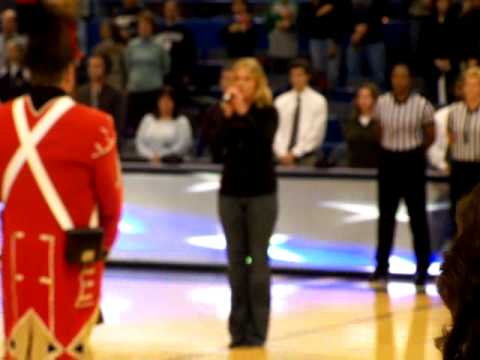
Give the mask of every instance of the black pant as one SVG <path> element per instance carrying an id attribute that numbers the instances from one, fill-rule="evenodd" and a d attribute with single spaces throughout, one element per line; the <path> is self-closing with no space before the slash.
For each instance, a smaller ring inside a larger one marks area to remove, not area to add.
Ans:
<path id="1" fill-rule="evenodd" d="M 453 223 L 456 224 L 456 209 L 459 201 L 465 196 L 469 194 L 480 181 L 480 163 L 474 162 L 458 162 L 454 161 L 451 163 L 450 186 L 450 190 L 451 212 Z"/>
<path id="2" fill-rule="evenodd" d="M 246 198 L 220 196 L 219 203 L 219 212 L 227 240 L 228 268 L 228 274 L 231 291 L 231 312 L 229 322 L 229 329 L 233 342 L 249 342 L 255 344 L 262 344 L 267 337 L 270 313 L 270 268 L 268 256 L 269 241 L 273 233 L 277 218 L 278 208 L 276 195 Z"/>
<path id="3" fill-rule="evenodd" d="M 159 90 L 154 90 L 154 91 L 131 93 L 128 94 L 128 102 L 126 132 L 126 136 L 130 138 L 134 136 L 141 121 L 144 115 L 148 113 L 154 112 L 157 108 L 157 103 L 159 92 Z"/>
<path id="4" fill-rule="evenodd" d="M 389 266 L 388 261 L 392 249 L 396 223 L 396 214 L 401 198 L 405 200 L 410 220 L 410 225 L 413 236 L 414 246 L 417 262 L 417 274 L 425 274 L 428 269 L 430 262 L 431 251 L 430 238 L 426 210 L 426 180 L 425 173 L 426 163 L 423 148 L 408 152 L 390 152 L 382 150 L 380 157 L 378 184 L 378 196 L 380 216 L 378 226 L 377 269 L 383 272 L 387 272 Z"/>

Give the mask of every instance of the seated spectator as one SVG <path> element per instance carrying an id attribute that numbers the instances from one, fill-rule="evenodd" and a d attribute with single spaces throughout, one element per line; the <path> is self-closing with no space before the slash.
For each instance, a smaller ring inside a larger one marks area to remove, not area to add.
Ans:
<path id="1" fill-rule="evenodd" d="M 117 41 L 118 37 L 115 33 L 117 30 L 114 24 L 110 20 L 106 20 L 102 23 L 100 32 L 102 41 L 94 48 L 93 53 L 99 55 L 108 57 L 112 67 L 107 79 L 108 83 L 120 90 L 124 90 L 126 83 L 126 78 L 125 59 L 124 55 L 125 49 L 121 42 Z"/>
<path id="2" fill-rule="evenodd" d="M 267 26 L 269 30 L 269 46 L 268 55 L 274 63 L 274 68 L 282 71 L 283 72 L 287 69 L 289 61 L 293 58 L 297 57 L 299 44 L 298 43 L 298 35 L 296 30 L 297 6 L 295 2 L 291 0 L 275 0 L 271 7 L 270 12 L 267 18 Z"/>
<path id="3" fill-rule="evenodd" d="M 372 84 L 364 84 L 357 90 L 354 102 L 354 111 L 353 115 L 347 122 L 344 127 L 344 136 L 347 143 L 347 154 L 348 166 L 356 168 L 377 168 L 380 150 L 379 143 L 379 127 L 377 122 L 374 118 L 374 114 L 376 102 L 379 96 L 379 92 L 376 86 Z"/>
<path id="4" fill-rule="evenodd" d="M 186 96 L 187 88 L 191 83 L 196 64 L 197 52 L 195 40 L 193 33 L 185 25 L 181 16 L 179 4 L 177 0 L 167 0 L 164 4 L 164 18 L 157 39 L 159 42 L 169 54 L 171 59 L 171 70 L 166 81 L 177 90 L 177 94 L 182 95 L 182 102 Z"/>
<path id="5" fill-rule="evenodd" d="M 88 59 L 88 74 L 89 82 L 77 90 L 76 98 L 80 103 L 97 108 L 111 115 L 115 121 L 115 125 L 119 140 L 119 147 L 121 144 L 121 139 L 124 127 L 125 103 L 122 93 L 107 82 L 107 78 L 111 67 L 108 56 L 94 55 Z"/>
<path id="6" fill-rule="evenodd" d="M 202 117 L 201 121 L 201 125 L 199 147 L 199 153 L 202 154 L 205 146 L 207 147 L 214 163 L 221 163 L 223 157 L 221 153 L 221 144 L 218 143 L 223 139 L 219 138 L 218 134 L 222 127 L 222 121 L 224 118 L 224 114 L 222 106 L 222 102 L 219 102 L 209 108 Z M 231 87 L 235 80 L 235 74 L 231 66 L 227 66 L 222 69 L 220 84 L 221 93 L 224 94 Z"/>
<path id="7" fill-rule="evenodd" d="M 1 27 L 2 31 L 0 34 L 0 68 L 5 65 L 5 55 L 7 51 L 6 46 L 7 48 L 7 42 L 12 39 L 18 36 L 17 30 L 18 26 L 17 23 L 16 12 L 11 9 L 6 9 L 1 15 Z"/>
<path id="8" fill-rule="evenodd" d="M 479 225 L 480 211 L 480 186 L 476 186 L 472 192 L 460 202 L 457 218 L 458 232 L 452 247 L 445 255 L 441 274 L 438 280 L 438 288 L 440 296 L 451 314 L 452 322 L 442 337 L 436 342 L 442 353 L 444 360 L 467 360 L 480 358 L 480 345 L 477 338 L 480 333 L 480 319 L 478 315 L 478 304 L 480 300 L 480 269 L 478 265 L 480 257 L 480 239 L 478 235 L 480 229 Z"/>
<path id="9" fill-rule="evenodd" d="M 299 26 L 302 26 L 302 31 L 309 40 L 309 51 L 315 77 L 315 85 L 322 89 L 332 89 L 337 85 L 340 61 L 340 46 L 338 45 L 342 34 L 347 29 L 342 29 L 345 25 L 345 21 L 341 16 L 343 12 L 343 1 L 335 0 L 310 0 L 303 9 Z"/>
<path id="10" fill-rule="evenodd" d="M 138 153 L 145 158 L 154 163 L 166 162 L 167 163 L 174 163 L 181 162 L 188 153 L 192 145 L 192 132 L 189 120 L 184 116 L 179 116 L 177 112 L 176 103 L 173 91 L 171 87 L 166 87 L 160 91 L 157 104 L 157 111 L 152 114 L 147 114 L 142 121 L 136 136 L 136 144 Z"/>
<path id="11" fill-rule="evenodd" d="M 128 78 L 127 82 L 128 100 L 128 112 L 127 135 L 130 136 L 134 134 L 142 117 L 147 113 L 154 110 L 159 91 L 164 84 L 164 80 L 170 69 L 170 57 L 163 47 L 154 40 L 155 22 L 153 15 L 147 11 L 139 17 L 138 29 L 139 37 L 134 39 L 130 42 L 126 51 L 126 65 Z"/>
<path id="12" fill-rule="evenodd" d="M 29 88 L 29 71 L 24 67 L 23 62 L 24 49 L 22 44 L 15 39 L 10 39 L 6 45 L 6 61 L 4 67 L 0 69 L 0 101 L 3 102 L 13 99 L 26 93 Z"/>
<path id="13" fill-rule="evenodd" d="M 139 0 L 123 0 L 123 6 L 119 9 L 116 10 L 114 20 L 115 25 L 118 27 L 119 31 L 120 39 L 124 44 L 128 44 L 130 40 L 137 36 L 138 24 L 138 16 L 142 13 L 143 9 L 141 5 Z"/>
<path id="14" fill-rule="evenodd" d="M 258 39 L 258 35 L 255 29 L 252 15 L 249 11 L 249 6 L 247 0 L 233 0 L 232 7 L 233 18 L 231 24 L 226 27 L 222 32 L 222 37 L 226 47 L 228 56 L 233 59 L 238 58 L 252 56 L 255 54 Z"/>
<path id="15" fill-rule="evenodd" d="M 317 150 L 322 143 L 325 137 L 327 125 L 328 106 L 325 98 L 309 86 L 311 75 L 310 67 L 308 61 L 298 60 L 293 62 L 290 68 L 290 82 L 293 89 L 279 96 L 275 101 L 275 106 L 279 115 L 279 125 L 274 142 L 274 152 L 280 164 L 285 166 L 304 165 L 314 166 L 317 158 Z"/>
<path id="16" fill-rule="evenodd" d="M 386 53 L 383 34 L 383 18 L 386 14 L 385 1 L 381 0 L 361 1 L 363 0 L 354 0 L 352 17 L 353 25 L 353 31 L 351 35 L 350 42 L 347 52 L 347 59 L 348 81 L 350 85 L 356 86 L 359 82 L 363 81 L 363 67 L 367 66 L 371 77 L 377 86 L 382 88 L 385 86 L 386 64 Z"/>
<path id="17" fill-rule="evenodd" d="M 456 31 L 458 24 L 458 13 L 451 0 L 435 0 L 433 14 L 422 22 L 421 27 L 419 49 L 419 56 L 423 61 L 423 66 L 422 71 L 425 77 L 427 88 L 427 93 L 429 97 L 433 102 L 443 106 L 450 102 L 453 97 L 453 89 L 455 80 L 459 72 L 459 63 Z"/>

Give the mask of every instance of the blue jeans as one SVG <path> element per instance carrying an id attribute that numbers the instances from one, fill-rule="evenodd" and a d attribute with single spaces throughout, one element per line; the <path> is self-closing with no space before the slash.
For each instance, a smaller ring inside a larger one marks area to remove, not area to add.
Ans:
<path id="1" fill-rule="evenodd" d="M 379 87 L 384 88 L 385 86 L 386 58 L 386 54 L 385 45 L 380 42 L 357 47 L 350 45 L 347 50 L 347 58 L 348 80 L 349 85 L 358 86 L 363 81 L 362 70 L 365 64 L 366 64 L 370 73 L 372 81 L 376 83 Z"/>
<path id="2" fill-rule="evenodd" d="M 322 73 L 326 75 L 329 88 L 333 88 L 337 85 L 339 72 L 340 47 L 336 45 L 335 41 L 331 39 L 310 39 L 309 46 L 311 60 L 313 69 L 315 72 Z M 335 45 L 337 50 L 335 56 L 329 57 L 329 49 Z"/>

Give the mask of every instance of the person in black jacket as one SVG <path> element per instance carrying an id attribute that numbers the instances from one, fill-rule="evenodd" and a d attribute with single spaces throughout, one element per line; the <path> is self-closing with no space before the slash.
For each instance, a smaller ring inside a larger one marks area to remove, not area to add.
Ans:
<path id="1" fill-rule="evenodd" d="M 428 96 L 434 103 L 441 105 L 447 105 L 453 98 L 453 87 L 459 71 L 459 65 L 457 29 L 459 22 L 459 18 L 457 8 L 453 6 L 452 0 L 436 0 L 434 3 L 434 10 L 431 16 L 427 17 L 421 25 L 419 52 L 419 56 L 423 61 L 423 72 L 426 81 Z"/>
<path id="2" fill-rule="evenodd" d="M 269 241 L 273 233 L 277 218 L 277 182 L 274 164 L 273 141 L 278 125 L 278 115 L 272 104 L 272 93 L 269 87 L 265 73 L 258 61 L 251 58 L 238 60 L 234 66 L 235 82 L 224 94 L 222 128 L 218 135 L 223 143 L 222 150 L 224 167 L 222 177 L 219 201 L 219 213 L 226 237 L 229 267 L 228 272 L 232 294 L 229 327 L 231 338 L 231 347 L 248 346 L 263 346 L 266 341 L 270 314 L 270 269 L 268 255 Z"/>
<path id="3" fill-rule="evenodd" d="M 480 21 L 480 1 L 476 0 L 474 1 L 464 2 L 464 12 L 460 19 L 460 23 L 458 27 L 460 33 L 458 37 L 458 43 L 460 44 L 461 48 L 459 52 L 463 61 L 470 65 L 478 65 L 478 60 L 480 57 L 480 35 L 478 29 L 478 25 Z"/>
<path id="4" fill-rule="evenodd" d="M 185 25 L 181 17 L 179 4 L 177 0 L 167 0 L 164 4 L 164 18 L 160 27 L 159 34 L 155 37 L 170 55 L 171 61 L 171 70 L 167 77 L 166 82 L 170 84 L 175 89 L 180 101 L 184 101 L 187 94 L 189 83 L 191 85 L 196 63 L 197 53 L 195 38 L 192 32 Z"/>
<path id="5" fill-rule="evenodd" d="M 332 89 L 337 85 L 341 53 L 341 48 L 339 44 L 343 35 L 348 31 L 341 27 L 345 25 L 345 20 L 341 15 L 345 15 L 346 7 L 345 0 L 312 0 L 303 7 L 300 16 L 299 26 L 301 31 L 309 40 L 309 51 L 314 72 L 314 84 L 324 91 L 325 88 Z"/>
<path id="6" fill-rule="evenodd" d="M 379 91 L 375 85 L 366 83 L 358 89 L 356 94 L 353 114 L 346 123 L 344 127 L 344 136 L 347 143 L 347 154 L 348 166 L 356 168 L 377 168 L 380 150 L 379 141 L 379 130 L 378 123 L 374 118 L 374 114 L 376 102 L 379 96 Z"/>
<path id="7" fill-rule="evenodd" d="M 235 59 L 248 56 L 254 56 L 258 40 L 258 36 L 253 19 L 253 15 L 251 14 L 247 0 L 232 0 L 232 11 L 233 17 L 231 23 L 221 31 L 221 37 L 226 47 L 228 58 Z"/>
<path id="8" fill-rule="evenodd" d="M 386 66 L 386 52 L 383 33 L 383 17 L 387 14 L 386 0 L 352 0 L 352 23 L 353 27 L 349 46 L 347 50 L 347 59 L 348 81 L 350 85 L 356 86 L 363 78 L 363 69 L 366 64 L 372 79 L 376 85 L 382 88 L 385 86 Z"/>
<path id="9" fill-rule="evenodd" d="M 121 135 L 124 129 L 125 109 L 125 99 L 121 92 L 106 82 L 107 77 L 111 68 L 111 63 L 109 57 L 105 55 L 92 55 L 88 61 L 88 72 L 89 82 L 78 89 L 76 93 L 76 99 L 81 103 L 101 110 L 111 115 L 114 120 L 117 133 L 119 137 L 118 145 L 121 146 Z"/>

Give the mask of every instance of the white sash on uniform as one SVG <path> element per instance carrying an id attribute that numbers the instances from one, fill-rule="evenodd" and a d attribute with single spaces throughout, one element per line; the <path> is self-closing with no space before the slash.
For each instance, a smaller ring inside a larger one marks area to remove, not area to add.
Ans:
<path id="1" fill-rule="evenodd" d="M 54 126 L 76 103 L 68 96 L 63 96 L 57 100 L 42 118 L 39 119 L 33 130 L 30 130 L 25 110 L 25 97 L 21 97 L 14 100 L 13 107 L 13 118 L 20 145 L 8 165 L 4 175 L 2 187 L 2 201 L 6 204 L 12 188 L 23 166 L 27 163 L 36 183 L 52 214 L 61 228 L 65 231 L 74 229 L 74 224 L 45 167 L 38 153 L 37 146 Z M 90 220 L 90 227 L 97 227 L 99 222 L 97 209 L 95 209 Z"/>

